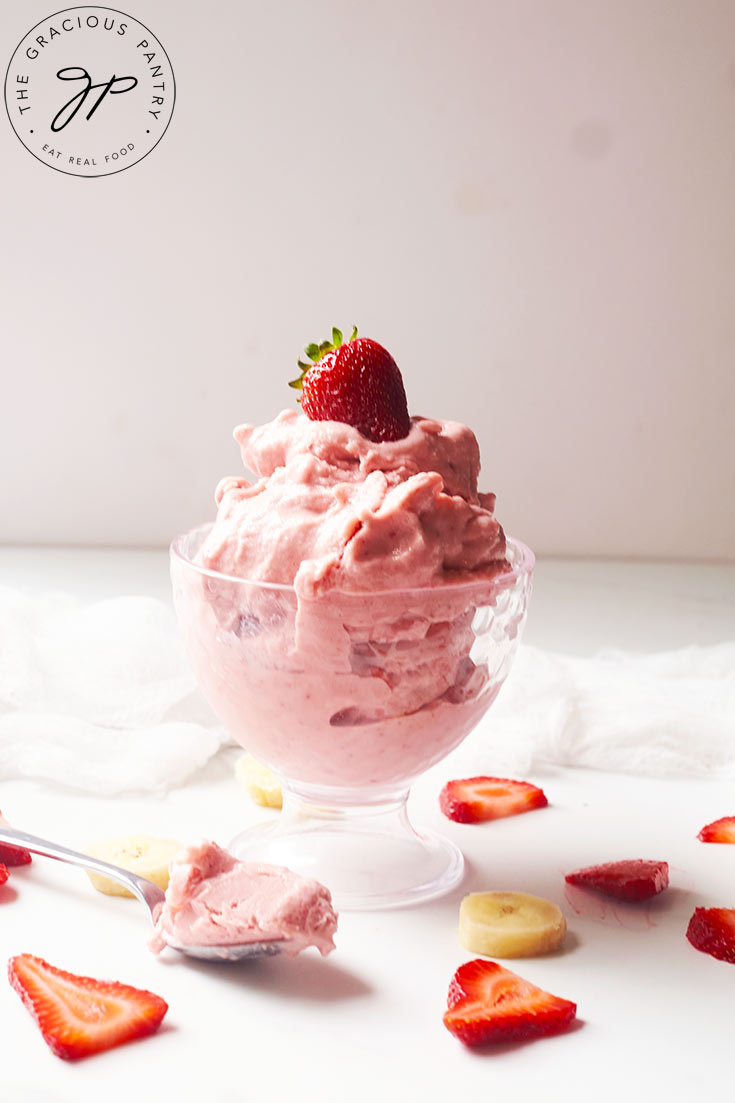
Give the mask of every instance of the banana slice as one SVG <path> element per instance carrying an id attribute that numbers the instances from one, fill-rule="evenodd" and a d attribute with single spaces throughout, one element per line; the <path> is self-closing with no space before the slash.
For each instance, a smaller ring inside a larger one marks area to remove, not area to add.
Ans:
<path id="1" fill-rule="evenodd" d="M 282 791 L 278 777 L 265 765 L 248 753 L 238 759 L 235 765 L 235 774 L 237 779 L 247 790 L 252 799 L 259 805 L 278 809 L 282 808 Z"/>
<path id="2" fill-rule="evenodd" d="M 169 881 L 169 861 L 184 845 L 176 840 L 157 838 L 142 834 L 137 834 L 92 843 L 86 849 L 86 853 L 93 857 L 110 862 L 149 879 L 165 891 Z M 133 896 L 122 884 L 100 874 L 88 872 L 89 879 L 96 890 L 104 894 L 119 896 Z"/>
<path id="3" fill-rule="evenodd" d="M 562 945 L 566 931 L 566 921 L 558 906 L 542 898 L 523 893 L 498 891 L 470 894 L 463 899 L 460 906 L 459 937 L 461 944 L 471 952 L 494 957 L 509 958 L 533 956 L 556 950 Z"/>

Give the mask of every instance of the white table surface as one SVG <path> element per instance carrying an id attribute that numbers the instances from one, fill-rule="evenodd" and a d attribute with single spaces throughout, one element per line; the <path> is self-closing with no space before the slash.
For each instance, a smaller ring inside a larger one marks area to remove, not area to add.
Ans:
<path id="1" fill-rule="evenodd" d="M 414 823 L 443 831 L 463 848 L 469 869 L 462 887 L 438 902 L 401 911 L 342 915 L 335 952 L 326 961 L 310 950 L 295 961 L 276 958 L 232 967 L 195 965 L 172 954 L 156 959 L 146 950 L 146 914 L 136 901 L 103 897 L 92 890 L 84 873 L 41 859 L 12 873 L 0 902 L 0 944 L 5 958 L 22 951 L 38 954 L 63 968 L 151 988 L 171 1005 L 162 1030 L 154 1037 L 73 1065 L 52 1057 L 14 992 L 0 981 L 0 1100 L 29 1101 L 194 1099 L 221 1100 L 432 1100 L 479 1099 L 560 1100 L 688 1100 L 701 1089 L 731 1095 L 735 968 L 692 950 L 683 935 L 694 906 L 735 906 L 735 847 L 703 846 L 695 837 L 702 824 L 735 811 L 733 787 L 717 781 L 656 780 L 552 767 L 528 779 L 544 785 L 550 808 L 487 825 L 452 825 L 437 810 L 437 793 L 447 777 L 441 763 L 416 783 L 409 805 Z M 732 639 L 735 634 L 735 567 L 650 565 L 550 561 L 539 564 L 526 641 L 585 655 L 609 645 L 642 651 Z M 569 937 L 561 954 L 505 964 L 542 987 L 578 1003 L 579 1026 L 565 1035 L 479 1054 L 464 1048 L 441 1023 L 448 983 L 459 964 L 470 957 L 457 942 L 458 902 L 467 891 L 493 888 L 523 889 L 559 902 L 568 917 Z M 0 807 L 18 826 L 76 847 L 94 838 L 137 831 L 189 839 L 207 835 L 224 843 L 239 830 L 271 814 L 251 804 L 232 776 L 235 751 L 224 751 L 195 781 L 166 796 L 101 799 L 27 781 L 0 782 Z M 0 584 L 71 591 L 88 600 L 127 592 L 169 597 L 165 553 L 0 548 Z M 671 889 L 646 907 L 615 906 L 580 892 L 566 899 L 563 872 L 614 856 L 664 858 L 671 864 Z"/>

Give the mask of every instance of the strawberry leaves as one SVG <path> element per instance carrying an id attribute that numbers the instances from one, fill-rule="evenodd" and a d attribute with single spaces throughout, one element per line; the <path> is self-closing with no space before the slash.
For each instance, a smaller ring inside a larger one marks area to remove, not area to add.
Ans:
<path id="1" fill-rule="evenodd" d="M 353 326 L 350 337 L 344 343 L 342 331 L 336 327 L 332 327 L 332 341 L 325 340 L 319 344 L 310 343 L 305 346 L 304 352 L 310 363 L 307 363 L 300 359 L 297 362 L 301 374 L 295 379 L 289 382 L 289 386 L 300 391 L 303 386 L 303 379 L 306 372 L 323 358 L 328 352 L 332 352 L 346 344 L 356 339 L 358 332 L 357 326 Z"/>

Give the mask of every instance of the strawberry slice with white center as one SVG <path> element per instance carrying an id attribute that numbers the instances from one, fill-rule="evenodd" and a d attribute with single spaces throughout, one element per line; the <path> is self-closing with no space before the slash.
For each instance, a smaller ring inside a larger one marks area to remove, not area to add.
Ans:
<path id="1" fill-rule="evenodd" d="M 727 816 L 719 819 L 705 826 L 698 834 L 698 838 L 703 842 L 710 843 L 735 844 L 735 816 Z"/>
<path id="2" fill-rule="evenodd" d="M 28 864 L 32 861 L 31 853 L 25 848 L 10 844 L 4 843 L 0 843 L 0 861 L 6 865 L 11 866 L 16 866 Z M 11 825 L 0 811 L 0 825 L 11 826 Z"/>
<path id="3" fill-rule="evenodd" d="M 449 988 L 448 1008 L 443 1018 L 444 1025 L 466 1045 L 519 1041 L 560 1032 L 567 1028 L 576 1017 L 576 1003 L 552 995 L 492 961 L 476 959 L 462 965 L 455 974 Z"/>
<path id="4" fill-rule="evenodd" d="M 721 908 L 697 908 L 690 920 L 686 934 L 687 939 L 696 949 L 709 954 L 719 960 L 735 964 L 735 909 Z"/>
<path id="5" fill-rule="evenodd" d="M 116 982 L 109 982 L 65 972 L 32 955 L 22 954 L 10 959 L 8 969 L 10 982 L 37 1023 L 47 1044 L 56 1055 L 67 1060 L 74 1060 L 149 1035 L 158 1029 L 169 1006 L 164 1000 L 153 993 Z"/>
<path id="6" fill-rule="evenodd" d="M 610 862 L 583 868 L 566 875 L 565 879 L 568 883 L 597 891 L 610 896 L 629 901 L 638 901 L 650 898 L 666 889 L 669 883 L 669 866 L 665 861 L 635 859 Z"/>
<path id="7" fill-rule="evenodd" d="M 528 782 L 510 779 L 481 776 L 464 779 L 451 780 L 442 789 L 439 800 L 441 810 L 451 820 L 464 823 L 476 823 L 516 815 L 547 806 L 548 802 L 543 790 Z"/>

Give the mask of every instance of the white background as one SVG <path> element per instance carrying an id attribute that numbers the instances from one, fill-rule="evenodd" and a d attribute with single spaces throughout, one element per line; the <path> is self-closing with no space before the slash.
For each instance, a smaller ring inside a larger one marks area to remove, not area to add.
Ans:
<path id="1" fill-rule="evenodd" d="M 230 430 L 239 421 L 263 421 L 294 400 L 286 385 L 301 345 L 354 322 L 390 348 L 403 370 L 412 411 L 461 419 L 475 427 L 483 452 L 483 488 L 497 491 L 499 519 L 541 553 L 670 558 L 728 558 L 735 554 L 733 418 L 735 315 L 735 5 L 727 0 L 445 0 L 175 3 L 171 0 L 131 0 L 130 14 L 150 26 L 169 52 L 177 80 L 177 102 L 169 132 L 147 160 L 111 178 L 84 180 L 51 171 L 32 158 L 0 118 L 2 401 L 0 405 L 0 541 L 156 545 L 213 514 L 212 491 L 219 477 L 240 467 Z M 0 8 L 0 49 L 7 59 L 32 25 L 55 10 L 51 0 L 29 0 Z"/>

